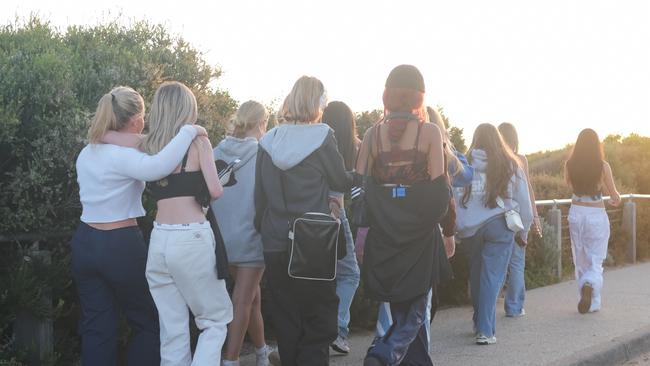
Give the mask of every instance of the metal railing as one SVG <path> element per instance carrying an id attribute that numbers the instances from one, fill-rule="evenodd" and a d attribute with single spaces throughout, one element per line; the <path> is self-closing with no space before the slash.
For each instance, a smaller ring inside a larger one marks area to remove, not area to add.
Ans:
<path id="1" fill-rule="evenodd" d="M 536 200 L 535 202 L 536 206 L 557 206 L 571 204 L 572 200 L 570 199 L 554 199 L 550 200 Z M 638 199 L 650 199 L 650 194 L 623 194 L 620 199 L 631 199 L 629 200 Z M 602 200 L 606 200 L 610 199 L 610 196 L 605 196 Z"/>
<path id="2" fill-rule="evenodd" d="M 617 212 L 622 212 L 622 218 L 620 221 L 623 231 L 627 233 L 627 237 L 625 251 L 625 261 L 628 263 L 636 263 L 637 244 L 636 239 L 636 199 L 650 199 L 650 194 L 624 194 L 620 197 L 624 202 L 622 210 L 614 210 Z M 535 200 L 536 206 L 552 206 L 545 214 L 545 222 L 553 228 L 552 245 L 557 251 L 558 255 L 556 267 L 556 274 L 558 278 L 562 278 L 562 244 L 563 240 L 562 235 L 562 212 L 560 206 L 571 204 L 572 199 L 554 199 L 550 200 Z M 619 219 L 614 220 L 610 220 L 610 224 L 619 224 Z M 611 197 L 603 197 L 605 201 Z"/>

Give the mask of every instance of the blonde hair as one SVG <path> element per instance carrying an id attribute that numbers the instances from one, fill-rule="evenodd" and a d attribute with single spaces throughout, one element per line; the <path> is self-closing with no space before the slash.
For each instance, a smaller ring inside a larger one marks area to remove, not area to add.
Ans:
<path id="1" fill-rule="evenodd" d="M 195 124 L 198 115 L 196 98 L 187 86 L 179 82 L 164 82 L 157 90 L 154 95 L 149 116 L 149 133 L 143 140 L 141 144 L 141 149 L 149 154 L 156 154 L 168 144 L 185 124 Z"/>
<path id="2" fill-rule="evenodd" d="M 321 81 L 314 77 L 302 76 L 295 83 L 290 93 L 285 99 L 282 107 L 279 112 L 282 122 L 313 122 L 319 120 L 327 103 L 324 86 Z"/>
<path id="3" fill-rule="evenodd" d="M 235 137 L 242 138 L 245 136 L 246 132 L 256 127 L 261 123 L 267 121 L 269 115 L 265 107 L 261 103 L 250 100 L 241 105 L 233 117 L 230 122 L 232 126 L 232 135 Z"/>
<path id="4" fill-rule="evenodd" d="M 144 114 L 144 101 L 140 94 L 130 87 L 122 86 L 114 87 L 109 93 L 103 95 L 99 101 L 87 135 L 90 143 L 99 143 L 106 132 L 110 130 L 120 130 L 126 126 L 133 116 Z"/>
<path id="5" fill-rule="evenodd" d="M 444 149 L 444 153 L 447 159 L 448 167 L 450 162 L 453 162 L 454 170 L 449 172 L 451 176 L 457 175 L 461 172 L 463 165 L 461 161 L 458 158 L 455 153 L 455 149 L 452 143 L 444 121 L 442 117 L 439 112 L 435 109 L 431 107 L 426 107 L 426 111 L 428 116 L 431 123 L 436 124 L 439 128 L 442 136 Z"/>

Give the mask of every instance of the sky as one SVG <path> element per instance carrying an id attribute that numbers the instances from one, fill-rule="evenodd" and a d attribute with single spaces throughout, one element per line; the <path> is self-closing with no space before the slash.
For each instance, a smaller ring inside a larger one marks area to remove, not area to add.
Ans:
<path id="1" fill-rule="evenodd" d="M 227 90 L 238 102 L 254 99 L 267 104 L 280 103 L 301 74 L 315 76 L 325 83 L 330 100 L 341 100 L 358 112 L 382 107 L 381 98 L 386 78 L 393 67 L 406 62 L 417 66 L 425 77 L 427 105 L 442 106 L 453 125 L 463 128 L 468 145 L 476 125 L 485 122 L 498 123 L 508 121 L 518 127 L 521 151 L 525 153 L 562 147 L 574 141 L 581 129 L 591 127 L 601 135 L 638 133 L 650 137 L 650 0 L 610 0 L 466 1 L 298 0 L 253 0 L 207 1 L 123 0 L 101 1 L 1 0 L 0 5 L 0 25 L 34 13 L 63 30 L 69 25 L 91 25 L 119 16 L 124 23 L 144 19 L 166 25 L 170 32 L 181 36 L 202 52 L 209 63 L 220 67 L 224 75 L 215 82 L 215 87 Z"/>

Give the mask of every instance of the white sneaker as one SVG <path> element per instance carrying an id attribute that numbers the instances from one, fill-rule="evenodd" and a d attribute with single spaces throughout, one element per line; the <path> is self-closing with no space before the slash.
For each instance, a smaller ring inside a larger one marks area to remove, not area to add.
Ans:
<path id="1" fill-rule="evenodd" d="M 331 348 L 335 351 L 342 354 L 349 354 L 350 350 L 350 347 L 348 341 L 344 338 L 340 336 L 338 336 L 336 340 L 331 344 Z"/>
<path id="2" fill-rule="evenodd" d="M 525 309 L 522 308 L 522 309 L 521 313 L 517 314 L 507 314 L 506 312 L 506 317 L 515 318 L 517 318 L 522 317 L 526 315 Z"/>
<path id="3" fill-rule="evenodd" d="M 488 337 L 484 335 L 480 334 L 479 333 L 476 337 L 476 344 L 481 345 L 489 345 L 494 344 L 498 341 L 497 340 L 495 336 Z"/>
<path id="4" fill-rule="evenodd" d="M 274 352 L 277 353 L 274 348 L 267 345 L 259 349 L 256 349 L 256 366 L 267 366 L 274 365 L 274 364 L 271 359 L 270 361 L 271 356 Z"/>

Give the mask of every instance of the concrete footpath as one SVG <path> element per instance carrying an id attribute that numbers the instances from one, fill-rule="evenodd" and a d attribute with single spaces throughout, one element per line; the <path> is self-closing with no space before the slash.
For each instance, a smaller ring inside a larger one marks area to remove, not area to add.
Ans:
<path id="1" fill-rule="evenodd" d="M 561 366 L 578 365 L 614 365 L 621 364 L 645 352 L 650 351 L 650 262 L 606 271 L 602 300 L 603 308 L 600 312 L 582 315 L 577 312 L 578 293 L 575 280 L 528 291 L 526 295 L 526 315 L 521 318 L 508 318 L 504 316 L 502 299 L 498 303 L 497 322 L 497 344 L 488 346 L 478 346 L 474 344 L 471 319 L 472 311 L 469 307 L 446 309 L 438 312 L 432 326 L 432 357 L 436 365 L 457 366 L 545 365 Z M 352 352 L 346 356 L 339 356 L 331 352 L 331 365 L 362 365 L 365 351 L 372 339 L 372 332 L 355 332 L 351 338 Z M 254 360 L 250 356 L 242 358 L 242 365 L 255 365 Z"/>

